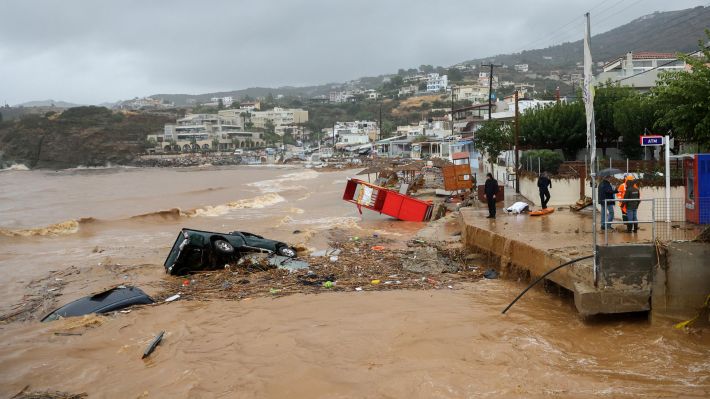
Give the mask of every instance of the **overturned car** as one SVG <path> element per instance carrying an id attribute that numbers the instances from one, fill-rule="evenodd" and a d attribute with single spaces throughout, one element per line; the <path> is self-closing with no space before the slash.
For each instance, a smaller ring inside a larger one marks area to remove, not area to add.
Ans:
<path id="1" fill-rule="evenodd" d="M 221 233 L 195 230 L 183 228 L 174 243 L 171 250 L 166 259 L 164 265 L 166 272 L 172 275 L 183 275 L 194 271 L 218 269 L 226 264 L 237 260 L 248 253 L 259 252 L 274 253 L 281 256 L 292 258 L 296 256 L 296 251 L 285 243 L 279 241 L 271 240 L 255 234 L 244 232 L 235 231 L 228 233 Z"/>

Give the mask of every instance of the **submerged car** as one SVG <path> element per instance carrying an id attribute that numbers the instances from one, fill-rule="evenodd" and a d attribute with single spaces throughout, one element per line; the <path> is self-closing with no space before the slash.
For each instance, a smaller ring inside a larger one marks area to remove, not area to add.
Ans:
<path id="1" fill-rule="evenodd" d="M 166 272 L 172 275 L 183 275 L 193 271 L 217 269 L 232 261 L 237 260 L 247 253 L 260 252 L 273 253 L 291 258 L 296 257 L 296 251 L 283 242 L 268 239 L 258 235 L 246 232 L 235 231 L 228 233 L 222 233 L 203 231 L 183 228 L 174 243 L 171 250 L 166 259 L 164 265 Z"/>
<path id="2" fill-rule="evenodd" d="M 150 304 L 154 303 L 153 299 L 138 288 L 130 286 L 118 286 L 108 290 L 89 296 L 78 299 L 59 308 L 42 318 L 41 322 L 53 321 L 65 317 L 79 316 L 94 313 L 106 313 L 122 309 L 133 305 Z"/>

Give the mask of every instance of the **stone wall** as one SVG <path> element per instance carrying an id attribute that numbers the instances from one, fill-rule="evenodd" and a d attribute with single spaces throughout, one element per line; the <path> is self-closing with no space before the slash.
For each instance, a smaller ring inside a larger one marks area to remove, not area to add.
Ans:
<path id="1" fill-rule="evenodd" d="M 679 320 L 686 320 L 695 316 L 710 293 L 710 244 L 689 242 L 673 242 L 668 245 L 665 255 L 665 260 L 655 267 L 652 295 L 652 316 L 656 317 L 661 316 Z"/>

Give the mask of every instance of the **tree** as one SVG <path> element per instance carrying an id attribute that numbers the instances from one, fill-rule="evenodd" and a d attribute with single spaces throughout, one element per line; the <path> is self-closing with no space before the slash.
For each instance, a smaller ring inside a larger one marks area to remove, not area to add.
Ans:
<path id="1" fill-rule="evenodd" d="M 2 113 L 0 113 L 0 122 L 1 124 L 3 120 Z"/>
<path id="2" fill-rule="evenodd" d="M 574 159 L 578 151 L 586 146 L 586 127 L 584 107 L 580 100 L 569 104 L 561 103 L 546 107 L 534 108 L 526 111 L 520 117 L 520 134 L 519 143 L 524 147 L 535 149 L 562 149 L 567 159 Z"/>
<path id="3" fill-rule="evenodd" d="M 431 65 L 426 65 L 422 64 L 419 68 L 419 71 L 426 74 L 434 72 L 434 67 Z"/>
<path id="4" fill-rule="evenodd" d="M 464 77 L 462 71 L 456 68 L 449 68 L 447 72 L 448 80 L 452 82 L 459 82 L 463 81 Z"/>
<path id="5" fill-rule="evenodd" d="M 618 84 L 606 83 L 608 84 L 599 86 L 595 93 L 594 100 L 595 128 L 596 132 L 597 146 L 602 149 L 602 153 L 606 156 L 606 148 L 610 147 L 615 140 L 620 136 L 620 132 L 616 128 L 614 122 L 614 112 L 617 106 L 617 102 L 634 94 L 635 90 L 630 87 L 623 87 Z"/>
<path id="6" fill-rule="evenodd" d="M 474 132 L 474 138 L 477 149 L 481 152 L 487 154 L 489 162 L 493 165 L 499 155 L 504 151 L 512 148 L 513 144 L 513 136 L 510 126 L 494 120 L 490 120 L 483 123 L 481 127 Z"/>
<path id="7" fill-rule="evenodd" d="M 216 137 L 214 137 L 212 141 L 212 150 L 214 151 L 218 151 L 219 149 L 219 145 L 220 143 L 218 138 Z"/>
<path id="8" fill-rule="evenodd" d="M 625 157 L 633 159 L 639 159 L 643 153 L 643 150 L 639 143 L 639 136 L 647 132 L 652 132 L 656 119 L 654 115 L 656 111 L 656 102 L 651 97 L 634 93 L 634 94 L 617 102 L 614 114 L 614 123 L 616 130 L 621 134 L 621 141 L 619 146 Z"/>
<path id="9" fill-rule="evenodd" d="M 264 140 L 269 144 L 273 144 L 279 141 L 281 141 L 281 139 L 275 132 L 275 127 L 274 123 L 270 120 L 268 118 L 265 123 L 264 134 Z"/>
<path id="10" fill-rule="evenodd" d="M 218 102 L 217 108 L 218 110 L 222 110 L 226 107 L 224 107 L 224 103 L 222 99 L 220 98 L 219 97 Z"/>
<path id="11" fill-rule="evenodd" d="M 706 148 L 710 148 L 710 95 L 710 65 L 710 48 L 704 46 L 703 42 L 699 40 L 700 52 L 700 57 L 694 57 L 680 54 L 679 58 L 686 62 L 690 67 L 691 71 L 671 71 L 662 73 L 656 87 L 652 89 L 652 94 L 655 98 L 657 106 L 655 113 L 657 120 L 655 125 L 656 129 L 667 126 L 671 128 L 674 136 L 682 140 L 694 142 Z M 710 39 L 710 30 L 706 29 L 705 33 L 708 41 Z"/>
<path id="12" fill-rule="evenodd" d="M 145 149 L 151 149 L 156 147 L 157 145 L 158 144 L 156 139 L 151 137 L 151 138 L 146 139 L 145 143 L 144 145 Z"/>

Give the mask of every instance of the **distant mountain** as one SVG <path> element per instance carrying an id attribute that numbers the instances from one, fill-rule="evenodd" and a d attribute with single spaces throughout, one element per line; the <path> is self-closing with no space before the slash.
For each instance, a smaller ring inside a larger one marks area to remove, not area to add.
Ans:
<path id="1" fill-rule="evenodd" d="M 678 11 L 656 12 L 636 19 L 626 24 L 592 37 L 592 56 L 595 62 L 608 62 L 630 51 L 679 52 L 689 52 L 697 49 L 698 40 L 704 38 L 704 29 L 710 28 L 710 7 L 698 7 Z M 578 72 L 577 64 L 583 61 L 583 45 L 581 40 L 569 42 L 542 49 L 527 50 L 512 54 L 500 54 L 495 56 L 472 59 L 465 63 L 478 64 L 491 61 L 511 66 L 509 70 L 499 70 L 503 79 L 530 83 L 543 83 L 554 88 L 555 82 L 543 82 L 542 75 L 556 69 L 563 73 Z M 194 95 L 184 94 L 158 94 L 151 96 L 173 102 L 178 106 L 207 102 L 213 97 L 231 96 L 240 99 L 246 96 L 254 98 L 274 95 L 312 97 L 326 94 L 334 88 L 339 88 L 348 84 L 358 86 L 365 89 L 381 86 L 383 79 L 394 74 L 374 77 L 365 77 L 346 83 L 332 83 L 316 86 L 267 88 L 259 87 L 237 90 Z M 528 64 L 530 71 L 540 75 L 536 78 L 525 74 L 513 72 L 511 67 L 516 64 Z M 579 26 L 580 36 L 584 26 Z M 592 20 L 592 33 L 594 30 L 594 20 Z"/>
<path id="2" fill-rule="evenodd" d="M 31 101 L 20 104 L 15 105 L 15 107 L 46 107 L 65 108 L 69 108 L 81 106 L 80 104 L 76 104 L 62 101 L 57 101 L 49 99 L 50 100 Z"/>
<path id="3" fill-rule="evenodd" d="M 636 19 L 626 24 L 592 37 L 591 42 L 592 59 L 596 62 L 608 62 L 629 52 L 649 51 L 656 52 L 690 52 L 698 49 L 698 40 L 705 38 L 704 29 L 710 28 L 710 7 L 699 7 L 677 11 L 657 12 Z M 497 63 L 511 65 L 525 63 L 529 64 L 530 69 L 536 71 L 558 68 L 572 68 L 583 59 L 583 45 L 581 40 L 569 42 L 543 49 L 527 50 L 513 54 L 504 54 L 471 60 L 471 63 L 487 62 L 493 60 Z M 592 33 L 594 30 L 594 21 L 592 16 Z M 584 26 L 579 26 L 580 36 Z"/>

